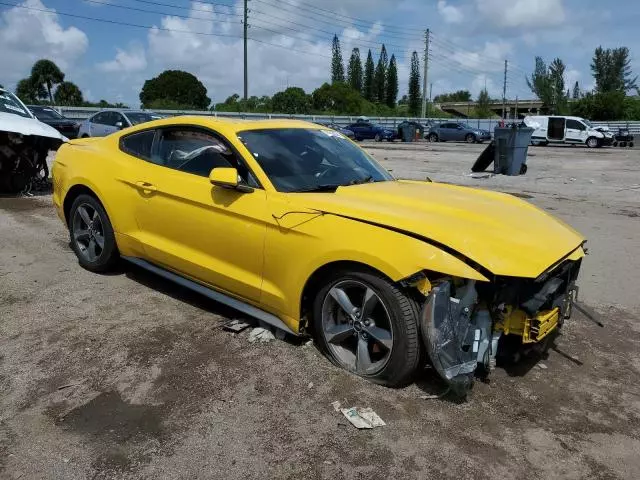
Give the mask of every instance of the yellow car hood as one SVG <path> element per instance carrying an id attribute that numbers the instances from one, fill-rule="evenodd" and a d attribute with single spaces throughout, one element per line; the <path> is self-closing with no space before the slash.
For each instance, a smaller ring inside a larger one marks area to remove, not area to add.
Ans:
<path id="1" fill-rule="evenodd" d="M 424 238 L 436 244 L 440 244 L 477 263 L 495 275 L 536 278 L 551 266 L 577 249 L 585 240 L 579 233 L 558 219 L 527 202 L 508 194 L 438 183 L 409 181 L 389 181 L 341 187 L 334 193 L 305 193 L 293 194 L 301 206 L 391 228 Z"/>

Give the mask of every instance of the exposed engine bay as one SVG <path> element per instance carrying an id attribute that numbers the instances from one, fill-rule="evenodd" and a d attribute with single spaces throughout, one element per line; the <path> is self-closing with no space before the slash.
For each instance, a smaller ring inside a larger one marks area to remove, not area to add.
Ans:
<path id="1" fill-rule="evenodd" d="M 576 281 L 582 260 L 566 260 L 535 279 L 497 277 L 491 282 L 480 282 L 450 278 L 442 278 L 433 282 L 423 309 L 421 318 L 422 336 L 434 368 L 448 384 L 452 392 L 459 396 L 465 396 L 472 386 L 476 376 L 486 377 L 498 360 L 512 361 L 518 358 L 521 351 L 531 348 L 543 348 L 552 334 L 561 328 L 564 320 L 570 318 L 577 293 Z"/>
<path id="2" fill-rule="evenodd" d="M 46 160 L 49 150 L 56 150 L 64 142 L 60 139 L 33 135 L 23 135 L 19 133 L 0 131 L 0 193 L 28 193 L 33 189 L 37 189 L 46 185 L 48 181 L 49 172 Z"/>

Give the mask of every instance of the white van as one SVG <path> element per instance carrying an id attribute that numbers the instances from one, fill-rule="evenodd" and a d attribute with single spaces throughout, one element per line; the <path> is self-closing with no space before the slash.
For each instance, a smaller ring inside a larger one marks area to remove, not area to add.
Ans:
<path id="1" fill-rule="evenodd" d="M 579 117 L 565 116 L 528 116 L 524 118 L 524 123 L 529 127 L 534 128 L 531 141 L 533 145 L 546 145 L 550 143 L 559 144 L 583 144 L 590 148 L 599 147 L 606 145 L 611 145 L 613 141 L 613 135 L 609 132 L 594 128 L 589 121 Z"/>

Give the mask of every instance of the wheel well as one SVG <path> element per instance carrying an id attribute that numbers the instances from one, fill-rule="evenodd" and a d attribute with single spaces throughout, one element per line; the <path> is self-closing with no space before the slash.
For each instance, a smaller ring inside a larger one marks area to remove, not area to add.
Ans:
<path id="1" fill-rule="evenodd" d="M 305 319 L 313 307 L 313 302 L 315 297 L 315 293 L 320 289 L 327 276 L 338 270 L 351 270 L 368 271 L 382 276 L 388 278 L 384 273 L 370 266 L 363 263 L 352 261 L 336 261 L 324 265 L 318 268 L 307 280 L 302 292 L 300 308 L 300 319 Z"/>
<path id="2" fill-rule="evenodd" d="M 63 210 L 66 222 L 69 223 L 69 215 L 71 207 L 74 201 L 78 196 L 82 194 L 86 194 L 92 196 L 100 201 L 96 194 L 88 187 L 84 185 L 78 184 L 70 188 L 65 197 L 63 204 Z"/>

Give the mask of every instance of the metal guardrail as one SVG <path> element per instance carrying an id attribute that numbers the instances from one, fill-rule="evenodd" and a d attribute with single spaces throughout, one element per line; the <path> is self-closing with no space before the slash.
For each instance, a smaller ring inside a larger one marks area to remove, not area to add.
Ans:
<path id="1" fill-rule="evenodd" d="M 156 112 L 167 116 L 188 115 L 209 116 L 227 118 L 258 119 L 270 119 L 285 118 L 305 120 L 313 122 L 331 122 L 344 126 L 356 122 L 361 116 L 304 115 L 230 112 L 200 111 L 153 110 Z M 499 122 L 499 119 L 454 119 L 432 118 L 398 117 L 376 117 L 366 116 L 369 120 L 382 126 L 392 128 L 396 128 L 399 123 L 406 120 L 416 121 L 423 124 L 447 121 L 454 121 L 466 124 L 473 127 L 488 130 L 492 132 Z M 69 119 L 83 120 L 102 109 L 94 107 L 54 107 Z M 593 121 L 593 126 L 607 126 L 614 132 L 621 128 L 628 128 L 631 134 L 640 134 L 640 121 L 631 121 L 601 122 Z"/>

